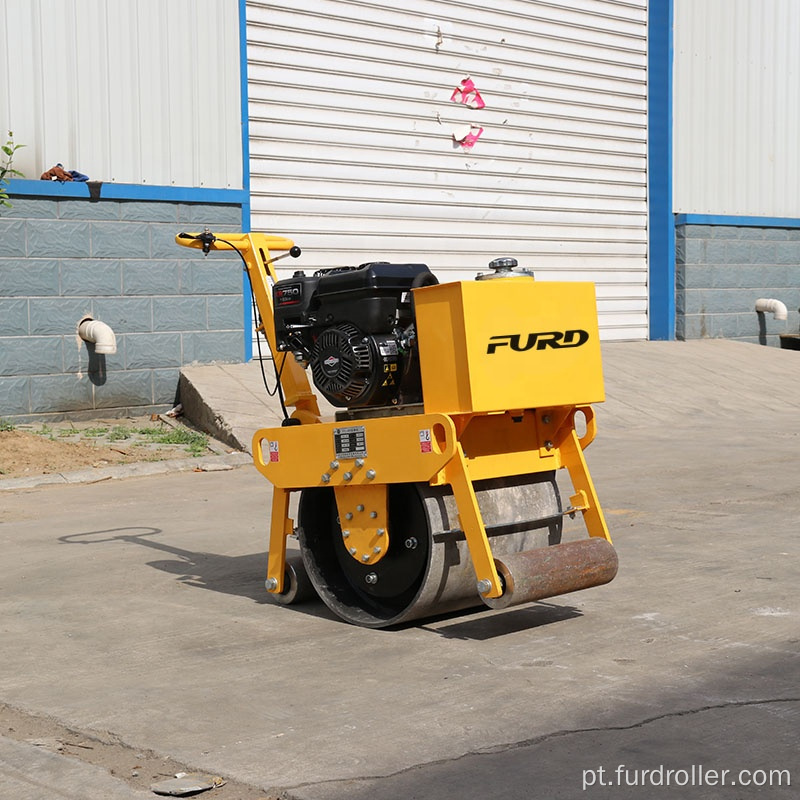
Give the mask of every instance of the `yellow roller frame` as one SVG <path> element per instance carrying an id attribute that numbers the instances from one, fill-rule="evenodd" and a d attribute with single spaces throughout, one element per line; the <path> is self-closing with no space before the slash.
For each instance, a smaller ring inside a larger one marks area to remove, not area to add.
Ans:
<path id="1" fill-rule="evenodd" d="M 385 556 L 391 536 L 387 506 L 388 487 L 396 483 L 419 482 L 451 486 L 476 576 L 477 590 L 488 599 L 501 596 L 502 588 L 474 490 L 475 480 L 567 469 L 575 492 L 565 513 L 582 514 L 589 536 L 611 539 L 583 453 L 597 432 L 592 403 L 604 400 L 593 287 L 589 284 L 539 283 L 525 277 L 486 282 L 445 284 L 414 290 L 425 402 L 425 413 L 341 422 L 321 421 L 318 403 L 302 367 L 276 347 L 271 286 L 276 279 L 270 250 L 289 251 L 295 244 L 289 239 L 261 234 L 225 233 L 210 246 L 214 250 L 237 249 L 244 259 L 266 336 L 276 362 L 287 406 L 295 408 L 291 416 L 301 424 L 257 430 L 252 441 L 255 467 L 274 485 L 266 586 L 275 595 L 284 590 L 286 540 L 295 528 L 288 511 L 291 492 L 325 486 L 334 490 L 342 535 L 351 557 L 363 564 L 375 564 Z M 202 242 L 175 237 L 178 245 L 202 248 Z M 581 414 L 587 431 L 579 437 L 575 418 Z M 502 330 L 497 330 L 497 308 L 502 308 Z"/>

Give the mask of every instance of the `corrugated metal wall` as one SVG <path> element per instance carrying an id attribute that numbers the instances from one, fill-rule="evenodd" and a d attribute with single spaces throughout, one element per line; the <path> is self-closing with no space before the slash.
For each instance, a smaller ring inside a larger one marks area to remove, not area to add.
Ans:
<path id="1" fill-rule="evenodd" d="M 12 128 L 17 142 L 27 146 L 17 154 L 16 165 L 29 178 L 35 178 L 58 162 L 98 180 L 137 184 L 230 188 L 242 188 L 239 29 L 238 0 L 123 0 L 0 0 L 0 133 Z"/>
<path id="2" fill-rule="evenodd" d="M 596 280 L 604 338 L 643 338 L 647 336 L 646 131 L 646 0 L 576 0 L 570 3 L 507 0 L 494 4 L 445 0 L 325 0 L 285 2 L 252 0 L 247 3 L 253 228 L 287 234 L 304 247 L 303 269 L 375 260 L 424 261 L 447 279 L 472 276 L 496 256 L 513 255 L 544 279 Z M 475 110 L 449 101 L 454 88 L 470 75 L 487 105 Z M 452 139 L 454 127 L 471 123 L 485 130 L 470 151 Z"/>
<path id="3" fill-rule="evenodd" d="M 800 217 L 800 85 L 800 2 L 792 0 L 675 0 L 674 211 L 684 213 Z"/>

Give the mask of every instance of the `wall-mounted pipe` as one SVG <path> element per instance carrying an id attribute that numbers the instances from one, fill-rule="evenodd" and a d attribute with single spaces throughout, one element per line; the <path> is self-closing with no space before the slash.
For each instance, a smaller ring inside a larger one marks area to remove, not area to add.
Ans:
<path id="1" fill-rule="evenodd" d="M 112 329 L 105 323 L 87 316 L 80 321 L 78 327 L 78 334 L 80 338 L 95 345 L 95 352 L 98 354 L 115 354 L 117 349 L 115 335 Z"/>
<path id="2" fill-rule="evenodd" d="M 765 313 L 772 313 L 776 320 L 787 320 L 787 308 L 785 304 L 776 299 L 759 298 L 755 304 L 755 311 Z"/>

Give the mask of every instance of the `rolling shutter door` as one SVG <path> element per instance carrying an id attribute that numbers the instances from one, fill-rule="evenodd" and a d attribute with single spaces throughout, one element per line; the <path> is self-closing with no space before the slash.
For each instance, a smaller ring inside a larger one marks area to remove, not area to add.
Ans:
<path id="1" fill-rule="evenodd" d="M 544 280 L 588 280 L 596 282 L 603 339 L 647 338 L 646 121 L 646 1 L 583 0 L 565 3 L 505 0 L 493 6 L 445 0 L 410 0 L 402 7 L 386 1 L 328 0 L 287 3 L 250 0 L 247 5 L 252 229 L 288 235 L 303 248 L 302 269 L 358 264 L 373 260 L 426 262 L 443 281 L 472 277 L 496 256 L 513 256 Z M 450 100 L 455 88 L 469 77 L 486 104 L 482 109 Z M 483 131 L 470 150 L 454 140 L 470 129 Z"/>

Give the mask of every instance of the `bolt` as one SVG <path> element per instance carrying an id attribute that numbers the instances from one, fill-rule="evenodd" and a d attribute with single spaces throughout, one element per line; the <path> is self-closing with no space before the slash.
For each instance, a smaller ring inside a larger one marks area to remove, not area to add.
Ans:
<path id="1" fill-rule="evenodd" d="M 368 469 L 366 473 L 366 477 L 369 479 L 374 479 L 376 475 L 376 471 L 373 469 Z"/>
<path id="2" fill-rule="evenodd" d="M 361 561 L 365 563 L 367 563 L 370 559 L 370 555 L 368 554 L 363 554 L 361 557 Z"/>
<path id="3" fill-rule="evenodd" d="M 344 473 L 342 477 L 343 477 L 344 481 L 349 481 L 353 478 L 352 472 L 348 471 Z"/>
<path id="4" fill-rule="evenodd" d="M 477 589 L 480 594 L 485 594 L 491 590 L 492 586 L 491 580 L 484 579 L 477 582 Z"/>
<path id="5" fill-rule="evenodd" d="M 338 460 L 334 460 L 330 462 L 330 469 L 334 471 L 339 468 L 339 464 Z"/>
<path id="6" fill-rule="evenodd" d="M 370 572 L 365 577 L 365 582 L 368 584 L 373 585 L 378 582 L 378 575 L 374 572 Z"/>
<path id="7" fill-rule="evenodd" d="M 355 466 L 359 468 L 364 466 L 364 462 L 365 463 L 363 458 L 357 458 L 355 461 Z"/>
<path id="8" fill-rule="evenodd" d="M 352 512 L 348 512 L 344 515 L 347 520 L 351 520 L 353 519 L 353 515 Z"/>
<path id="9" fill-rule="evenodd" d="M 358 504 L 357 507 L 357 511 L 362 512 L 363 512 L 365 508 L 363 504 Z"/>
<path id="10" fill-rule="evenodd" d="M 546 425 L 550 424 L 552 418 L 548 415 L 544 415 L 542 418 L 542 422 Z"/>
<path id="11" fill-rule="evenodd" d="M 278 579 L 274 578 L 268 578 L 265 582 L 265 587 L 267 591 L 271 592 L 276 590 L 278 586 Z"/>
<path id="12" fill-rule="evenodd" d="M 383 536 L 385 533 L 385 529 L 383 528 L 378 528 L 376 532 L 377 536 Z"/>
<path id="13" fill-rule="evenodd" d="M 549 450 L 553 449 L 554 446 L 552 441 L 550 440 L 546 440 L 544 444 L 545 444 L 545 448 L 549 451 Z"/>
<path id="14" fill-rule="evenodd" d="M 355 555 L 357 551 L 355 547 L 352 547 L 348 549 L 348 551 L 351 555 Z"/>
<path id="15" fill-rule="evenodd" d="M 330 480 L 331 476 L 327 473 L 323 473 L 321 477 L 321 481 L 326 484 L 330 482 Z"/>
<path id="16" fill-rule="evenodd" d="M 378 546 L 377 546 L 373 548 L 373 553 L 376 555 L 380 553 L 382 549 Z"/>
<path id="17" fill-rule="evenodd" d="M 297 351 L 293 353 L 295 361 L 301 364 L 304 360 L 304 356 L 302 352 L 298 351 Z"/>
<path id="18" fill-rule="evenodd" d="M 342 530 L 342 537 L 344 538 L 348 538 L 350 534 L 350 531 L 348 530 Z"/>
<path id="19" fill-rule="evenodd" d="M 404 544 L 407 549 L 415 549 L 418 545 L 418 540 L 414 537 L 410 537 L 405 540 Z"/>
<path id="20" fill-rule="evenodd" d="M 377 518 L 378 514 L 377 511 L 371 511 L 370 514 L 370 518 L 374 519 Z"/>

